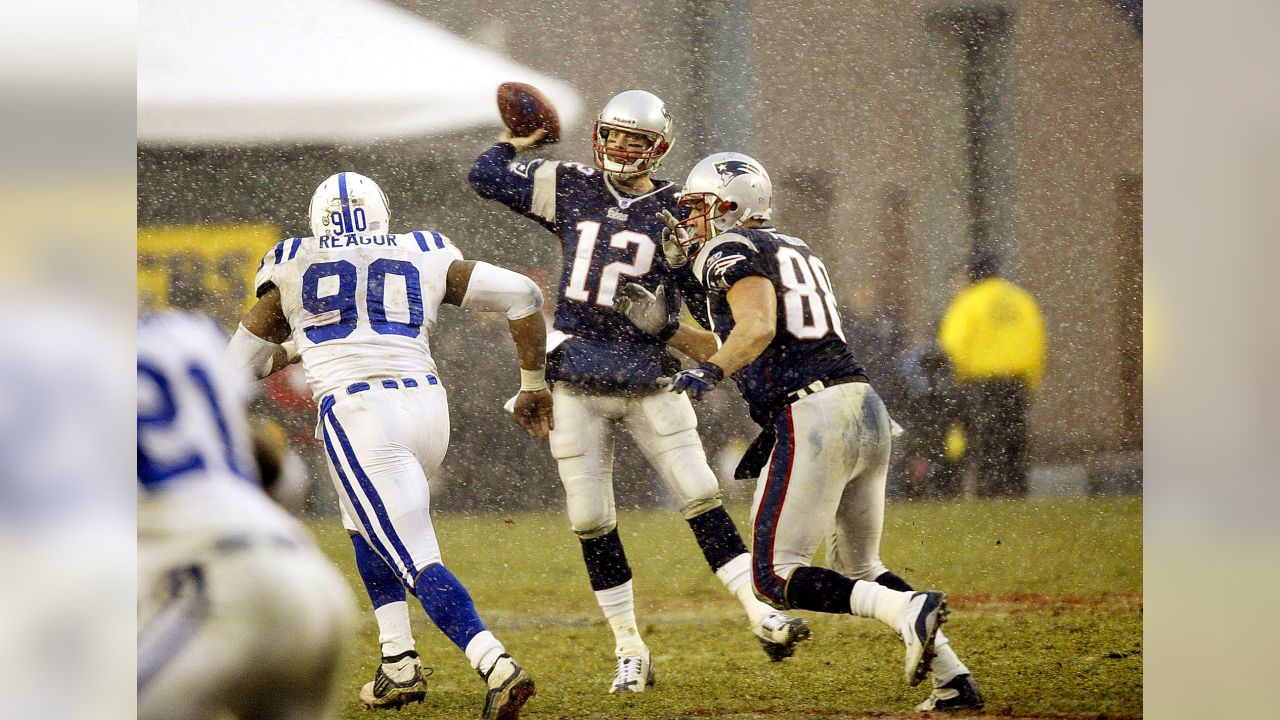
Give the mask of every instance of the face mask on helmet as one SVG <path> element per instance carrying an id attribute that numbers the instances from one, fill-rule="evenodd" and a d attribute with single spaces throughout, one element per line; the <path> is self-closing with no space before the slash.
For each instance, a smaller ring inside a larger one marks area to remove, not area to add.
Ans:
<path id="1" fill-rule="evenodd" d="M 606 105 L 597 118 L 593 132 L 593 154 L 596 167 L 604 171 L 626 177 L 631 177 L 650 172 L 658 166 L 671 148 L 671 118 L 660 98 L 650 93 L 638 90 L 631 90 L 618 94 Z M 631 135 L 630 141 L 622 141 L 619 132 Z M 614 135 L 614 142 L 610 143 L 611 131 Z"/>
<path id="2" fill-rule="evenodd" d="M 310 225 L 313 235 L 339 235 L 355 233 L 386 233 L 389 229 L 389 205 L 386 195 L 377 184 L 367 177 L 353 172 L 340 172 L 326 179 L 313 194 L 309 211 Z"/>

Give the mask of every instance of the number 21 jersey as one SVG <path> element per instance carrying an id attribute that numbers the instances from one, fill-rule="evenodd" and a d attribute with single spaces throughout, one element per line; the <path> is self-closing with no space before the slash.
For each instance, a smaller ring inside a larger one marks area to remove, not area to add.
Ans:
<path id="1" fill-rule="evenodd" d="M 307 381 L 315 399 L 351 383 L 372 378 L 396 378 L 436 373 L 427 335 L 434 329 L 446 287 L 447 270 L 463 256 L 448 238 L 437 232 L 425 230 L 399 234 L 357 234 L 293 238 L 281 242 L 265 254 L 254 281 L 259 298 L 275 286 L 280 290 L 282 307 L 303 362 Z"/>

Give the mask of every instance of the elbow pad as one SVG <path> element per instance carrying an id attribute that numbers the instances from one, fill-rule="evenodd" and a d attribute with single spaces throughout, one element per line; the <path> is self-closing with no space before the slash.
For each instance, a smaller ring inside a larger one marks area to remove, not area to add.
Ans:
<path id="1" fill-rule="evenodd" d="M 480 261 L 473 268 L 467 290 L 461 304 L 462 308 L 484 311 L 504 312 L 509 320 L 518 320 L 539 312 L 543 305 L 543 296 L 536 284 L 526 276 Z"/>
<path id="2" fill-rule="evenodd" d="M 273 355 L 280 346 L 258 337 L 246 329 L 244 325 L 240 324 L 228 344 L 228 350 L 235 361 L 247 371 L 259 379 L 266 378 L 271 372 Z"/>

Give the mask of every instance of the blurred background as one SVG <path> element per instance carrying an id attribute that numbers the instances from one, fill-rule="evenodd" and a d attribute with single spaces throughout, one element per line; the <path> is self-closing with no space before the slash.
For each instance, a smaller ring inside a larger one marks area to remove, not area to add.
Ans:
<path id="1" fill-rule="evenodd" d="M 552 3 L 325 0 L 312 3 L 145 1 L 139 4 L 137 193 L 139 309 L 179 306 L 206 309 L 231 329 L 252 297 L 251 278 L 260 256 L 281 238 L 306 233 L 306 207 L 315 185 L 336 170 L 356 170 L 377 180 L 392 199 L 393 229 L 434 228 L 450 236 L 467 255 L 529 273 L 554 295 L 560 255 L 553 234 L 471 193 L 464 176 L 501 130 L 494 94 L 502 80 L 526 81 L 545 90 L 562 114 L 564 141 L 541 151 L 557 159 L 590 162 L 590 127 L 599 108 L 618 91 L 640 87 L 662 96 L 675 119 L 675 148 L 657 175 L 679 181 L 698 158 L 723 149 L 748 152 L 764 163 L 775 183 L 775 219 L 784 231 L 806 239 L 829 266 L 851 344 L 908 434 L 900 444 L 890 491 L 902 498 L 981 493 L 960 394 L 949 400 L 949 365 L 935 338 L 975 248 L 998 258 L 1002 276 L 1030 292 L 1043 316 L 1047 346 L 1039 388 L 1029 393 L 1026 496 L 1141 493 L 1142 405 L 1142 5 L 1140 0 L 1071 0 L 1061 3 L 886 0 L 867 2 L 721 0 L 622 5 L 560 0 Z M 444 477 L 433 498 L 441 510 L 556 507 L 562 497 L 548 453 L 518 432 L 499 407 L 516 386 L 503 323 L 446 307 L 431 346 L 450 389 L 453 439 Z M 725 478 L 754 430 L 734 393 L 720 393 L 699 408 L 709 456 Z M 310 443 L 314 410 L 297 368 L 268 382 L 263 406 L 284 421 L 297 445 Z M 634 452 L 623 451 L 617 471 L 622 505 L 662 503 L 662 491 Z M 332 508 L 319 453 L 304 450 L 319 481 L 314 511 Z M 730 495 L 748 496 L 751 488 L 727 483 Z M 958 420 L 936 409 L 961 407 Z"/>

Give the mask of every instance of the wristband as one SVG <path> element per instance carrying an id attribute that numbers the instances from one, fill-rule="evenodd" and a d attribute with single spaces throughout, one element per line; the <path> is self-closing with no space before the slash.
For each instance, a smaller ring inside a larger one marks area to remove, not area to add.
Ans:
<path id="1" fill-rule="evenodd" d="M 665 343 L 674 336 L 679 329 L 681 324 L 680 320 L 678 318 L 670 323 L 657 333 L 656 338 Z"/>
<path id="2" fill-rule="evenodd" d="M 547 389 L 548 386 L 545 377 L 545 368 L 540 368 L 533 370 L 529 370 L 521 368 L 520 372 L 521 376 L 520 392 L 535 392 Z"/>

